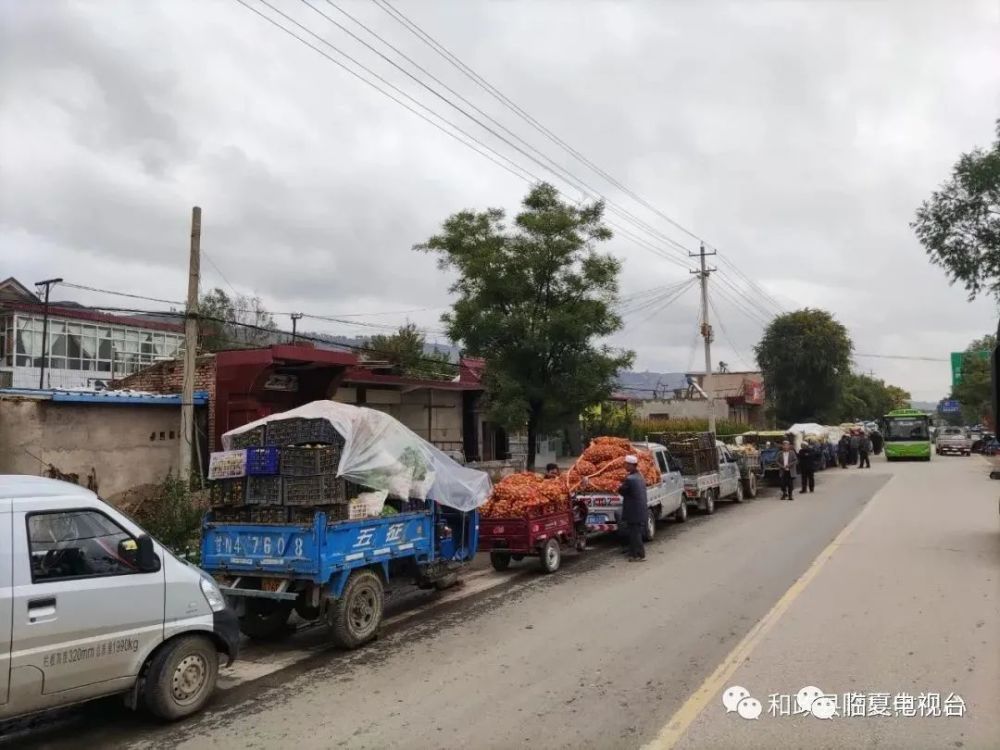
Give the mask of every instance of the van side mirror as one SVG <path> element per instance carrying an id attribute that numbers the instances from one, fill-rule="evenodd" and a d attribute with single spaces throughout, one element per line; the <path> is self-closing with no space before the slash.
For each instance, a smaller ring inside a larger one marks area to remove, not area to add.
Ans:
<path id="1" fill-rule="evenodd" d="M 136 540 L 137 547 L 136 558 L 136 564 L 140 572 L 157 572 L 160 568 L 160 562 L 154 551 L 154 546 L 151 537 L 147 534 L 140 534 Z"/>

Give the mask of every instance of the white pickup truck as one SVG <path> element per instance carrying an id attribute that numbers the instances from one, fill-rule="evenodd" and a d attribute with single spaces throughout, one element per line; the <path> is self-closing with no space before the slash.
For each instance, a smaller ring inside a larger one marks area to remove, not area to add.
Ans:
<path id="1" fill-rule="evenodd" d="M 646 528 L 643 535 L 644 541 L 650 541 L 655 535 L 657 521 L 671 516 L 678 522 L 687 521 L 687 508 L 684 502 L 683 481 L 682 476 L 665 446 L 655 443 L 638 442 L 632 444 L 637 448 L 652 453 L 661 473 L 661 480 L 658 486 L 647 487 L 648 512 Z M 588 509 L 587 528 L 589 533 L 601 533 L 618 531 L 622 509 L 622 497 L 615 493 L 581 491 L 576 496 L 585 501 Z"/>
<path id="2" fill-rule="evenodd" d="M 718 464 L 714 470 L 692 475 L 684 475 L 683 480 L 684 492 L 686 503 L 698 508 L 706 514 L 714 514 L 716 502 L 722 499 L 731 499 L 737 502 L 744 502 L 744 488 L 738 464 L 727 447 L 717 440 L 716 449 Z"/>
<path id="3" fill-rule="evenodd" d="M 942 427 L 937 434 L 935 442 L 935 449 L 937 455 L 952 453 L 966 456 L 971 455 L 972 445 L 972 440 L 962 427 L 950 427 Z"/>

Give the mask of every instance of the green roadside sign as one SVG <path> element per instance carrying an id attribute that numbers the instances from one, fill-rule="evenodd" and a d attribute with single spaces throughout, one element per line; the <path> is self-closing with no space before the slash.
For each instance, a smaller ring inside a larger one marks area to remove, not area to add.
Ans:
<path id="1" fill-rule="evenodd" d="M 965 356 L 973 356 L 985 361 L 989 361 L 991 352 L 987 351 L 978 351 L 974 352 L 952 352 L 950 356 L 952 377 L 952 385 L 958 385 L 962 380 L 963 363 Z"/>

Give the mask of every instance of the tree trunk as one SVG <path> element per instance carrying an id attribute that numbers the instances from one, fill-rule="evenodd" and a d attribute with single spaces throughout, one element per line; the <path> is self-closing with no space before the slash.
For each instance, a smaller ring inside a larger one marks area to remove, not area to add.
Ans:
<path id="1" fill-rule="evenodd" d="M 539 408 L 532 406 L 530 408 L 527 429 L 527 451 L 526 466 L 527 470 L 534 470 L 537 451 L 537 429 L 539 421 Z"/>

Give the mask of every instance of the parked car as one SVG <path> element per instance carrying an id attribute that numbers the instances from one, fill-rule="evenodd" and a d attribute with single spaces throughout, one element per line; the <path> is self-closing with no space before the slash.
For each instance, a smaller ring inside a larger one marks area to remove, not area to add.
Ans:
<path id="1" fill-rule="evenodd" d="M 938 432 L 935 443 L 935 450 L 938 455 L 949 453 L 957 454 L 967 456 L 971 454 L 972 446 L 972 441 L 966 433 L 964 429 L 960 427 L 943 427 Z"/>
<path id="2" fill-rule="evenodd" d="M 638 442 L 633 445 L 652 454 L 661 473 L 660 485 L 647 487 L 648 518 L 643 537 L 645 541 L 651 541 L 655 535 L 657 521 L 668 518 L 683 522 L 687 520 L 687 507 L 684 501 L 682 476 L 677 463 L 664 445 L 648 442 Z M 622 509 L 622 497 L 616 493 L 592 492 L 582 488 L 575 496 L 586 503 L 588 511 L 586 522 L 589 533 L 619 532 Z"/>
<path id="3" fill-rule="evenodd" d="M 237 616 L 227 605 L 217 585 L 206 573 L 174 556 L 127 517 L 79 485 L 34 476 L 0 475 L 0 718 L 7 718 L 123 692 L 130 708 L 142 706 L 160 718 L 174 720 L 201 710 L 214 691 L 221 656 L 229 663 L 237 656 L 239 634 Z"/>

